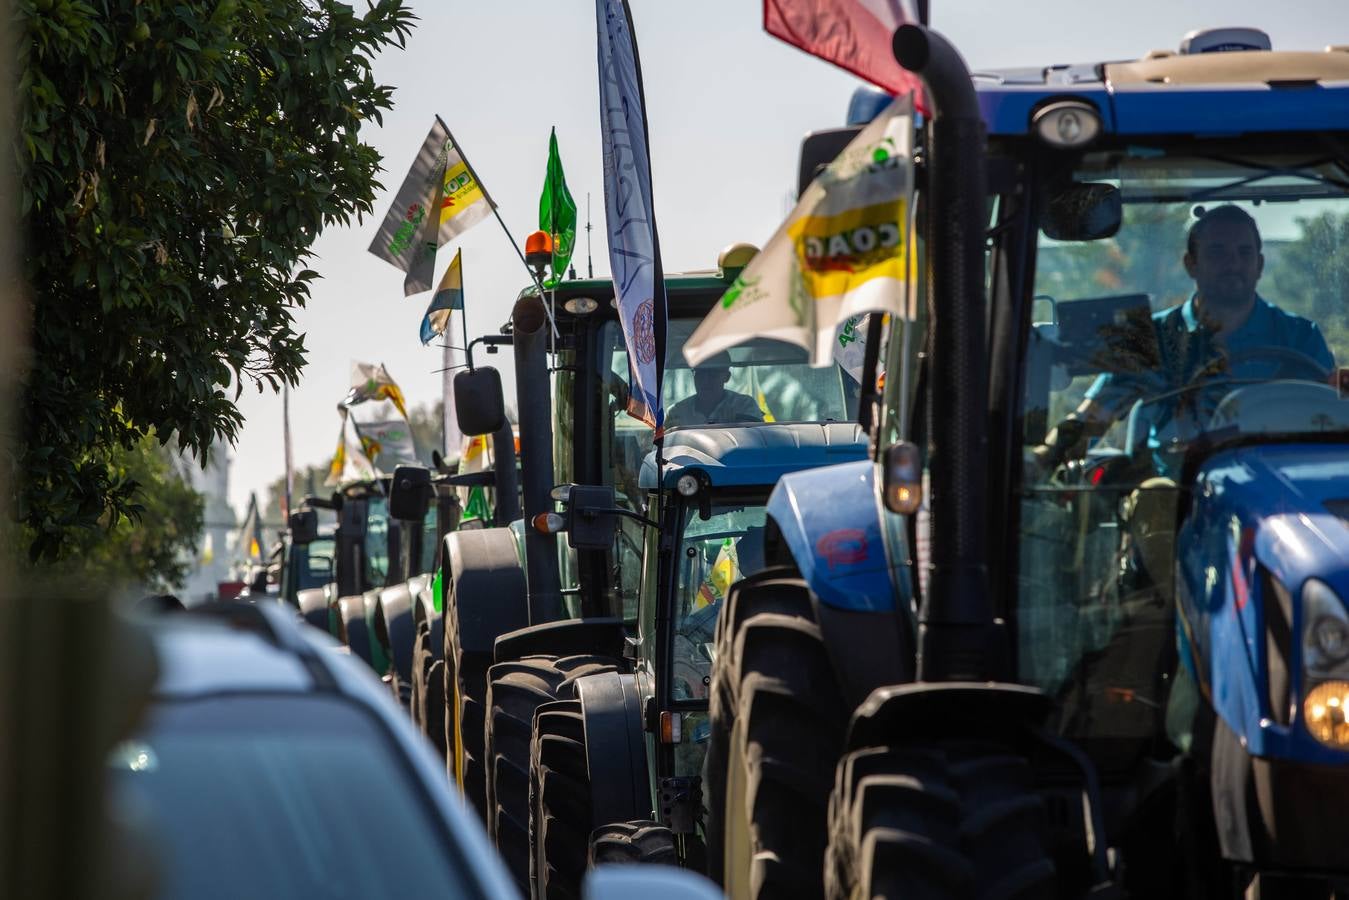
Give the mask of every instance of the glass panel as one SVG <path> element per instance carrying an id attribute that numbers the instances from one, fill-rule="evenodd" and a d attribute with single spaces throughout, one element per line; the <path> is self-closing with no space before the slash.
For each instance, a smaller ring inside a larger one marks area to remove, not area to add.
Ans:
<path id="1" fill-rule="evenodd" d="M 115 789 L 131 795 L 148 814 L 163 878 L 161 897 L 201 900 L 247 897 L 301 898 L 318 897 L 403 898 L 409 896 L 459 896 L 472 889 L 443 823 L 421 795 L 422 787 L 406 774 L 408 762 L 367 714 L 346 702 L 330 698 L 245 696 L 160 704 L 137 736 L 115 748 L 108 761 Z M 343 773 L 339 789 L 333 773 Z"/>
<path id="2" fill-rule="evenodd" d="M 672 649 L 672 694 L 675 700 L 705 700 L 708 694 L 716 618 L 722 601 L 731 584 L 762 569 L 764 564 L 763 538 L 766 515 L 764 499 L 755 502 L 713 501 L 710 519 L 703 520 L 695 507 L 685 509 L 677 570 L 677 592 L 674 599 Z"/>
<path id="3" fill-rule="evenodd" d="M 1211 158 L 1141 148 L 1087 157 L 1071 181 L 1116 186 L 1124 201 L 1122 223 L 1115 237 L 1087 243 L 1058 242 L 1040 235 L 1029 341 L 1023 356 L 1021 415 L 1024 454 L 1017 614 L 1020 677 L 1061 698 L 1064 731 L 1080 738 L 1145 738 L 1160 732 L 1174 645 L 1173 567 L 1179 469 L 1186 450 L 1205 436 L 1250 433 L 1296 434 L 1349 429 L 1349 405 L 1328 382 L 1337 359 L 1349 359 L 1349 170 L 1317 151 L 1302 157 Z"/>
<path id="4" fill-rule="evenodd" d="M 373 496 L 367 499 L 366 525 L 364 554 L 366 583 L 372 586 L 383 586 L 388 572 L 388 538 L 389 520 L 387 514 L 387 503 L 383 497 Z"/>
<path id="5" fill-rule="evenodd" d="M 438 520 L 438 511 L 435 503 L 430 504 L 422 525 L 421 553 L 416 572 L 411 574 L 421 574 L 433 571 L 437 554 Z"/>

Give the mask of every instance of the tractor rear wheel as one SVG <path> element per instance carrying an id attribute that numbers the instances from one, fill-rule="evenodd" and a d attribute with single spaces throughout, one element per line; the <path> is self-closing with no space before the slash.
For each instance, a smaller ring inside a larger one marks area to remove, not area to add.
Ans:
<path id="1" fill-rule="evenodd" d="M 452 780 L 460 784 L 465 796 L 485 822 L 490 820 L 490 807 L 487 802 L 484 757 L 484 706 L 487 689 L 487 673 L 492 661 L 490 654 L 465 653 L 460 639 L 459 606 L 458 597 L 451 597 L 445 609 L 443 668 L 439 688 L 441 711 L 437 719 L 440 723 L 441 735 L 439 742 L 445 745 L 447 765 Z"/>
<path id="2" fill-rule="evenodd" d="M 587 837 L 590 833 L 593 815 L 582 711 L 578 700 L 550 702 L 539 707 L 535 718 L 529 765 L 529 801 L 531 806 L 528 839 L 530 857 L 528 863 L 529 895 L 537 900 L 579 900 L 588 856 Z"/>
<path id="3" fill-rule="evenodd" d="M 708 874 L 720 884 L 723 879 L 723 826 L 731 734 L 738 706 L 740 687 L 735 656 L 735 638 L 748 618 L 761 613 L 777 613 L 811 621 L 813 617 L 809 588 L 790 569 L 777 568 L 765 570 L 733 584 L 728 593 L 723 610 L 717 621 L 714 642 L 716 662 L 712 670 L 709 694 L 709 723 L 710 733 L 703 773 L 703 788 L 708 814 L 705 826 Z"/>
<path id="4" fill-rule="evenodd" d="M 534 655 L 496 664 L 490 669 L 486 700 L 490 712 L 486 726 L 486 807 L 489 811 L 488 828 L 506 864 L 523 892 L 528 893 L 530 856 L 529 830 L 531 746 L 535 713 L 542 705 L 561 700 L 573 700 L 575 680 L 589 675 L 621 670 L 621 661 L 603 655 L 579 654 L 570 656 Z M 586 855 L 584 842 L 592 827 L 587 819 L 580 832 L 582 866 Z"/>
<path id="5" fill-rule="evenodd" d="M 1033 787 L 1030 767 L 1024 759 L 996 746 L 953 742 L 922 746 L 865 748 L 848 754 L 839 764 L 830 805 L 830 844 L 825 868 L 826 896 L 831 900 L 848 900 L 853 897 L 982 900 L 986 898 L 1057 898 L 1058 883 L 1049 845 L 1049 824 L 1044 803 Z"/>
<path id="6" fill-rule="evenodd" d="M 674 836 L 669 828 L 657 822 L 646 820 L 637 820 L 632 822 L 614 823 L 597 828 L 590 836 L 589 863 L 591 867 L 607 864 L 654 864 L 679 865 Z"/>
<path id="7" fill-rule="evenodd" d="M 721 802 L 711 806 L 714 839 L 721 841 L 722 875 L 728 896 L 736 898 L 818 897 L 822 891 L 822 868 L 827 839 L 826 808 L 849 715 L 818 627 L 808 617 L 776 612 L 746 614 L 735 629 L 729 657 L 717 657 L 723 690 L 734 699 L 731 707 L 723 695 L 716 703 L 709 743 L 708 772 L 720 766 L 725 780 L 709 778 L 709 794 L 721 794 Z M 806 587 L 797 580 L 781 579 L 759 586 L 784 606 L 799 601 Z"/>

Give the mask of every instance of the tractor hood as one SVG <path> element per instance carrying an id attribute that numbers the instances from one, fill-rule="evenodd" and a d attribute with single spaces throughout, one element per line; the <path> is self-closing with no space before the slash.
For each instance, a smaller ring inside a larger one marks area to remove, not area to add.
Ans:
<path id="1" fill-rule="evenodd" d="M 1212 699 L 1215 710 L 1245 742 L 1252 756 L 1342 764 L 1346 753 L 1317 743 L 1298 720 L 1302 691 L 1303 588 L 1309 577 L 1323 581 L 1342 600 L 1349 599 L 1349 441 L 1245 445 L 1217 452 L 1199 465 L 1178 536 L 1178 606 L 1182 654 Z"/>
<path id="2" fill-rule="evenodd" d="M 825 424 L 805 423 L 793 424 L 764 423 L 721 427 L 682 428 L 670 431 L 664 442 L 664 487 L 673 489 L 680 475 L 692 469 L 702 470 L 716 487 L 772 486 L 784 475 L 795 471 L 863 459 L 866 454 L 866 436 L 859 425 L 851 423 Z M 655 489 L 657 477 L 655 454 L 651 453 L 643 460 L 639 484 L 643 489 Z"/>

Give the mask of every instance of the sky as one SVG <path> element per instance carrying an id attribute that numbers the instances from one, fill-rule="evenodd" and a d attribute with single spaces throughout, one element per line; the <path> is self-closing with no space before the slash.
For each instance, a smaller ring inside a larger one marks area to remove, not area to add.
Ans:
<path id="1" fill-rule="evenodd" d="M 590 254 L 597 277 L 610 272 L 605 239 L 593 2 L 414 0 L 411 6 L 420 19 L 404 50 L 389 49 L 376 60 L 376 79 L 396 87 L 393 110 L 360 134 L 385 158 L 374 218 L 324 232 L 314 245 L 312 298 L 294 317 L 306 343 L 308 363 L 289 403 L 296 468 L 328 462 L 338 438 L 337 404 L 347 392 L 353 362 L 384 363 L 412 405 L 430 405 L 441 397 L 440 348 L 421 345 L 417 333 L 430 294 L 402 297 L 402 273 L 366 251 L 378 224 L 438 113 L 488 189 L 517 243 L 536 228 L 551 126 L 556 128 L 567 181 L 584 224 L 589 193 L 592 224 Z M 769 36 L 762 30 L 762 0 L 630 0 L 644 80 L 656 216 L 665 271 L 714 268 L 719 250 L 738 240 L 762 245 L 791 208 L 800 138 L 810 130 L 840 126 L 858 79 Z M 1128 4 L 1081 0 L 930 0 L 932 26 L 956 44 L 972 69 L 1137 58 L 1152 49 L 1174 49 L 1190 29 L 1243 24 L 1265 29 L 1277 49 L 1321 49 L 1328 44 L 1349 44 L 1349 0 L 1300 0 L 1275 4 L 1250 0 L 1135 0 Z M 458 248 L 463 252 L 465 311 L 470 337 L 498 330 L 528 277 L 496 219 L 489 218 L 440 251 L 437 278 Z M 232 450 L 230 502 L 241 516 L 252 490 L 265 502 L 265 486 L 284 472 L 281 395 L 246 388 L 238 404 L 246 421 Z M 489 358 L 503 373 L 508 401 L 515 391 L 509 353 Z M 574 266 L 586 275 L 587 242 L 579 229 Z"/>

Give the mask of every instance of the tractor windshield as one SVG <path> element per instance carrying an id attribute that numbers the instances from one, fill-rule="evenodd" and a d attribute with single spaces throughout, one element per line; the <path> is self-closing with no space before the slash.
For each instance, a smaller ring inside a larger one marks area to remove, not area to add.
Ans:
<path id="1" fill-rule="evenodd" d="M 711 651 L 718 612 L 730 586 L 744 577 L 760 570 L 764 565 L 763 539 L 766 513 L 763 497 L 753 503 L 728 499 L 713 499 L 710 518 L 702 519 L 696 503 L 684 507 L 679 555 L 676 564 L 676 589 L 672 612 L 671 684 L 673 699 L 706 702 L 712 662 Z"/>
<path id="2" fill-rule="evenodd" d="M 1349 430 L 1349 401 L 1341 399 L 1333 376 L 1335 364 L 1349 359 L 1349 166 L 1325 149 L 1259 154 L 1131 145 L 1125 150 L 1089 154 L 1048 180 L 1043 196 L 1029 331 L 1022 363 L 1019 424 L 1024 462 L 1019 504 L 1018 663 L 1021 678 L 1061 697 L 1065 731 L 1079 738 L 1143 738 L 1157 730 L 1174 664 L 1172 575 L 1182 461 L 1196 443 L 1252 434 L 1299 435 Z M 1109 236 L 1077 241 L 1094 228 Z M 1098 225 L 1115 217 L 1120 212 L 1118 230 Z"/>

